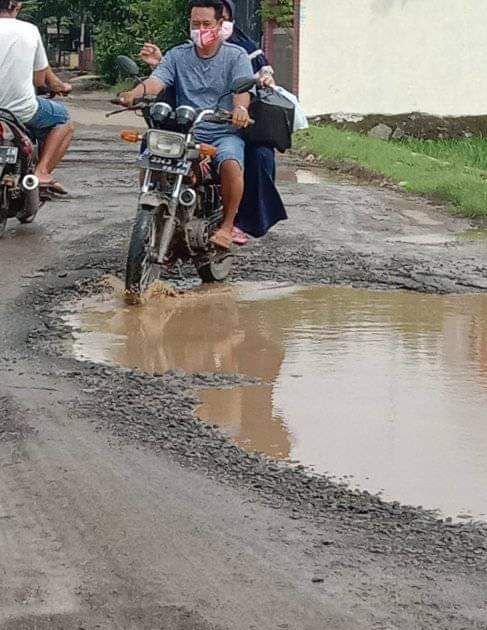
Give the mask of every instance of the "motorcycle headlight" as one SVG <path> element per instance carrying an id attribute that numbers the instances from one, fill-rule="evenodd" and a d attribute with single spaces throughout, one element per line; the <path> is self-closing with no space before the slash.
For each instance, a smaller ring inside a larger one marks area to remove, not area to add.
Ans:
<path id="1" fill-rule="evenodd" d="M 157 156 L 165 158 L 173 158 L 177 159 L 182 157 L 184 153 L 186 140 L 184 135 L 170 132 L 155 130 L 150 130 L 147 134 L 147 145 L 150 152 Z"/>

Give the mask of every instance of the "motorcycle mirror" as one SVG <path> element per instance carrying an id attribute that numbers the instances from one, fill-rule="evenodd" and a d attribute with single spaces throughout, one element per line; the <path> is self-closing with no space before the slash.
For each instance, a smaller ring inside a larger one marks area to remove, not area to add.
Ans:
<path id="1" fill-rule="evenodd" d="M 126 56 L 122 55 L 116 57 L 116 63 L 121 72 L 129 76 L 136 78 L 138 77 L 139 69 L 137 65 L 133 60 Z"/>
<path id="2" fill-rule="evenodd" d="M 257 81 L 251 77 L 242 77 L 235 80 L 232 85 L 232 93 L 237 94 L 241 94 L 249 91 L 257 85 Z"/>

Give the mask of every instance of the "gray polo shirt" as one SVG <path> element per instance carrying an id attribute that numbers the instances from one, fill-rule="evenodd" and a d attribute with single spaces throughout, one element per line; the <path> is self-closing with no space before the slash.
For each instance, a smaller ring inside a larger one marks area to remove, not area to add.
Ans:
<path id="1" fill-rule="evenodd" d="M 191 43 L 186 43 L 168 51 L 160 65 L 154 71 L 152 76 L 158 79 L 167 87 L 175 88 L 177 106 L 186 105 L 196 109 L 215 108 L 220 95 L 230 91 L 233 83 L 236 79 L 244 77 L 253 77 L 253 70 L 247 54 L 243 49 L 232 44 L 224 43 L 212 58 L 202 58 L 198 56 L 195 45 Z M 202 131 L 214 131 L 236 133 L 236 129 L 230 125 L 226 126 L 205 123 L 198 128 Z M 229 95 L 220 102 L 220 107 L 231 111 L 233 107 L 233 96 Z"/>

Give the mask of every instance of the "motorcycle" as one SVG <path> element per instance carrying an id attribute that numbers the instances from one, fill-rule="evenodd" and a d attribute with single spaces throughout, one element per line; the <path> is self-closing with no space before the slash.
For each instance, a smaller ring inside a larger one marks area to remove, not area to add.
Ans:
<path id="1" fill-rule="evenodd" d="M 178 262 L 192 262 L 203 282 L 222 281 L 228 277 L 232 266 L 232 253 L 215 247 L 209 240 L 224 219 L 220 184 L 211 164 L 211 158 L 216 155 L 216 148 L 210 145 L 197 143 L 194 137 L 198 126 L 204 121 L 227 125 L 232 119 L 231 114 L 216 107 L 199 111 L 187 106 L 173 107 L 167 102 L 156 102 L 156 97 L 146 96 L 135 101 L 132 107 L 120 109 L 106 114 L 107 117 L 130 110 L 145 118 L 149 130 L 143 135 L 133 131 L 122 131 L 121 136 L 124 141 L 137 143 L 143 141 L 146 147 L 139 156 L 138 163 L 144 174 L 126 264 L 126 290 L 131 294 L 140 295 L 158 278 L 161 267 L 169 268 Z M 127 57 L 122 56 L 117 58 L 119 68 L 138 83 L 142 83 L 136 63 Z M 235 82 L 230 93 L 245 93 L 255 85 L 254 79 L 242 78 Z M 121 105 L 119 99 L 112 99 L 113 104 Z"/>
<path id="2" fill-rule="evenodd" d="M 33 223 L 41 204 L 38 179 L 34 173 L 38 157 L 38 146 L 36 141 L 32 139 L 24 125 L 8 110 L 0 108 L 0 238 L 4 235 L 8 219 L 16 218 L 22 223 Z"/>
<path id="3" fill-rule="evenodd" d="M 39 178 L 34 174 L 38 162 L 40 149 L 37 141 L 33 139 L 28 130 L 17 118 L 13 113 L 6 109 L 0 108 L 0 239 L 4 234 L 6 229 L 7 221 L 12 218 L 17 218 L 20 223 L 25 224 L 32 223 L 35 219 L 39 210 L 52 197 L 46 192 L 41 192 Z M 58 95 L 47 87 L 38 87 L 36 91 L 40 97 L 51 99 Z"/>

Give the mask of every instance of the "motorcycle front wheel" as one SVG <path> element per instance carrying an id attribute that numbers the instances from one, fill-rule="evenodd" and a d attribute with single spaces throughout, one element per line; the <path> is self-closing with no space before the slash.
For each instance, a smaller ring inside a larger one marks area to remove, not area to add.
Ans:
<path id="1" fill-rule="evenodd" d="M 153 211 L 141 208 L 137 214 L 131 237 L 128 254 L 126 270 L 126 289 L 130 294 L 141 295 L 159 275 L 157 266 L 152 262 L 152 255 L 155 246 L 157 234 L 156 216 Z"/>

